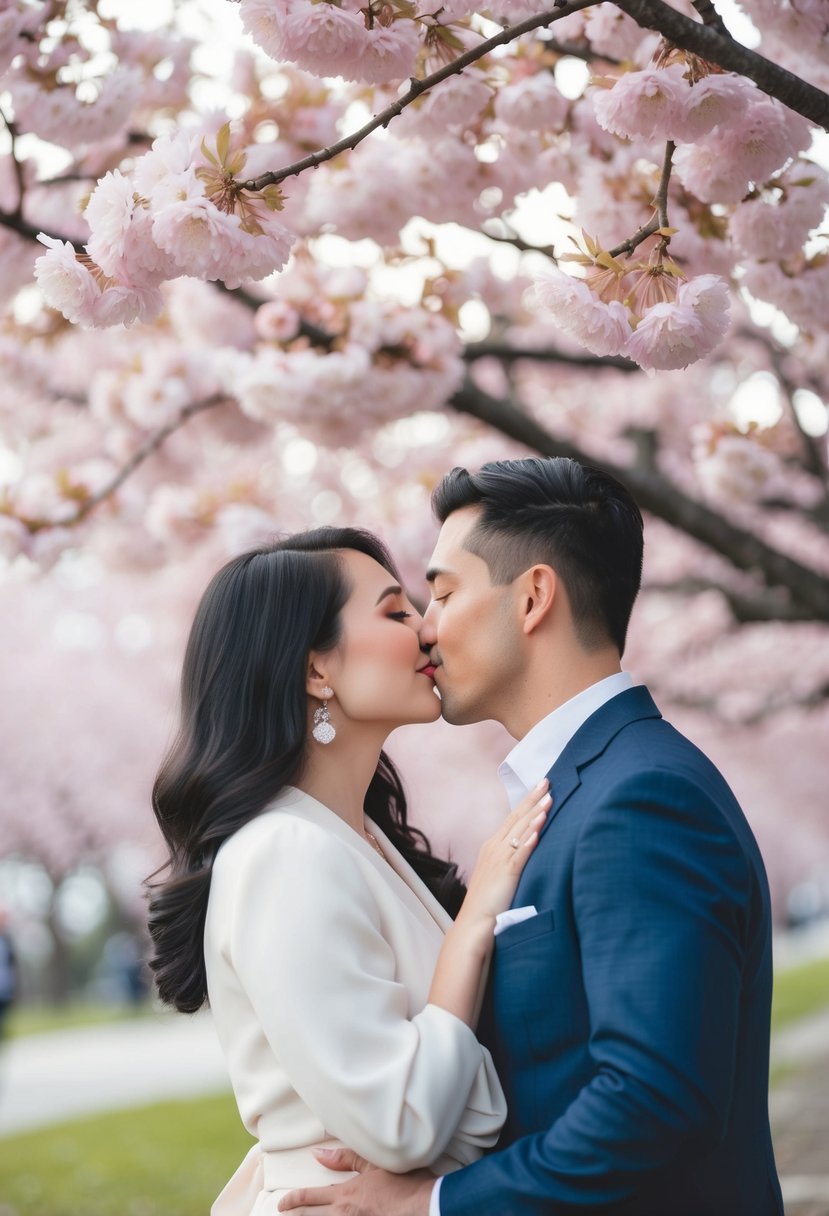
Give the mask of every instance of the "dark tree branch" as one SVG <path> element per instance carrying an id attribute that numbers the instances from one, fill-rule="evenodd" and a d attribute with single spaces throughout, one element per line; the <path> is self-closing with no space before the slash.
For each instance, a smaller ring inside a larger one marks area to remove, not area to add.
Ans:
<path id="1" fill-rule="evenodd" d="M 740 725 L 747 727 L 755 726 L 779 713 L 784 709 L 792 707 L 811 709 L 824 704 L 829 696 L 829 684 L 824 684 L 803 695 L 793 695 L 787 690 L 769 696 L 765 703 L 752 712 L 744 714 L 737 719 Z M 731 718 L 723 715 L 720 709 L 717 696 L 694 696 L 672 690 L 667 682 L 662 684 L 657 677 L 648 681 L 650 686 L 657 694 L 662 688 L 673 706 L 702 711 L 713 716 L 731 723 Z"/>
<path id="2" fill-rule="evenodd" d="M 813 620 L 813 614 L 793 604 L 782 594 L 759 587 L 751 594 L 727 586 L 715 580 L 689 577 L 666 584 L 648 583 L 643 585 L 643 590 L 679 595 L 685 597 L 715 590 L 726 600 L 736 621 L 741 624 L 774 621 L 789 623 L 800 623 Z"/>
<path id="3" fill-rule="evenodd" d="M 607 368 L 629 372 L 636 372 L 641 370 L 636 363 L 621 356 L 603 357 L 593 355 L 564 352 L 553 348 L 523 348 L 496 341 L 486 340 L 467 344 L 463 351 L 463 358 L 470 363 L 479 359 L 493 357 L 508 365 L 520 360 L 562 364 L 575 367 L 599 369 Z"/>
<path id="4" fill-rule="evenodd" d="M 666 144 L 659 185 L 653 203 L 655 210 L 653 217 L 629 239 L 620 243 L 610 251 L 610 256 L 616 258 L 623 254 L 630 255 L 645 240 L 656 233 L 659 229 L 668 227 L 669 221 L 667 208 L 669 187 L 672 169 L 672 163 L 676 144 L 669 140 Z M 667 246 L 670 238 L 662 237 L 663 245 Z"/>
<path id="5" fill-rule="evenodd" d="M 829 95 L 754 51 L 738 43 L 730 36 L 713 27 L 688 18 L 661 0 L 614 0 L 618 8 L 634 19 L 642 27 L 654 30 L 682 49 L 690 51 L 728 71 L 739 73 L 754 82 L 761 90 L 825 129 L 829 130 Z"/>
<path id="6" fill-rule="evenodd" d="M 822 485 L 825 503 L 829 498 L 829 474 L 821 446 L 817 442 L 815 438 L 804 429 L 794 402 L 794 396 L 798 387 L 785 372 L 783 352 L 773 343 L 769 343 L 767 348 L 774 373 L 782 389 L 790 417 L 796 429 L 802 445 L 805 466 L 809 472 L 819 479 Z"/>
<path id="7" fill-rule="evenodd" d="M 17 203 L 12 214 L 15 218 L 22 219 L 23 204 L 25 195 L 25 184 L 23 167 L 17 153 L 17 127 L 0 109 L 0 118 L 6 127 L 10 140 L 10 154 L 12 159 L 18 191 L 18 198 Z"/>
<path id="8" fill-rule="evenodd" d="M 229 398 L 222 394 L 214 394 L 207 398 L 191 403 L 180 410 L 175 419 L 153 432 L 110 480 L 94 494 L 80 501 L 72 516 L 57 521 L 30 519 L 20 520 L 32 533 L 51 527 L 69 527 L 77 525 L 106 500 L 112 497 L 138 467 L 159 449 L 169 436 L 178 430 L 195 415 L 227 402 Z"/>
<path id="9" fill-rule="evenodd" d="M 774 549 L 759 538 L 729 521 L 687 495 L 678 487 L 667 480 L 657 468 L 638 465 L 626 467 L 601 460 L 602 467 L 627 485 L 642 509 L 654 515 L 728 559 L 735 567 L 755 574 L 770 588 L 787 588 L 794 608 L 815 620 L 829 620 L 829 580 Z M 571 441 L 559 439 L 510 401 L 492 398 L 468 379 L 448 403 L 456 411 L 475 417 L 504 434 L 546 456 L 566 456 L 589 465 L 598 463 L 594 458 Z"/>
<path id="10" fill-rule="evenodd" d="M 594 50 L 588 42 L 563 42 L 554 38 L 548 38 L 544 40 L 544 47 L 558 55 L 580 59 L 588 63 L 599 61 L 616 66 L 620 65 L 622 61 L 612 56 Z"/>
<path id="11" fill-rule="evenodd" d="M 500 243 L 510 244 L 521 252 L 530 252 L 542 254 L 550 260 L 557 264 L 557 258 L 553 245 L 539 246 L 529 243 L 512 231 L 507 235 L 497 235 L 484 228 L 480 228 L 481 233 L 490 240 Z M 509 227 L 504 219 L 500 217 L 499 221 L 505 228 Z"/>
<path id="12" fill-rule="evenodd" d="M 411 79 L 409 90 L 354 133 L 325 148 L 319 150 L 280 170 L 269 172 L 239 184 L 239 190 L 256 192 L 332 159 L 343 151 L 352 150 L 377 128 L 385 127 L 416 99 L 444 80 L 460 73 L 498 47 L 505 45 L 534 30 L 545 27 L 566 16 L 596 5 L 601 0 L 570 0 L 560 6 L 505 29 L 459 56 L 422 80 Z"/>
<path id="13" fill-rule="evenodd" d="M 730 35 L 720 15 L 711 0 L 691 0 L 692 5 L 700 16 L 704 24 L 714 29 L 719 33 L 728 37 Z"/>
<path id="14" fill-rule="evenodd" d="M 27 240 L 36 241 L 43 229 L 26 221 L 22 216 L 6 212 L 0 211 L 0 225 L 7 228 Z M 85 248 L 84 244 L 79 241 L 59 233 L 50 232 L 47 234 L 55 239 L 68 242 L 78 252 L 84 252 Z"/>

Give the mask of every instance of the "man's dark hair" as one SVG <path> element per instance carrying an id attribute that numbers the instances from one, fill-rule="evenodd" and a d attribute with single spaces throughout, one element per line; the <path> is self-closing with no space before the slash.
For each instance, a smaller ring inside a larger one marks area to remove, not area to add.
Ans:
<path id="1" fill-rule="evenodd" d="M 565 585 L 579 642 L 589 651 L 611 642 L 623 653 L 630 614 L 641 583 L 643 548 L 642 514 L 628 491 L 607 473 L 566 458 L 529 458 L 486 463 L 477 474 L 456 467 L 437 484 L 432 496 L 432 509 L 441 524 L 459 508 L 480 507 L 481 517 L 466 539 L 464 547 L 486 561 L 493 584 L 508 584 L 536 562 L 551 566 Z"/>

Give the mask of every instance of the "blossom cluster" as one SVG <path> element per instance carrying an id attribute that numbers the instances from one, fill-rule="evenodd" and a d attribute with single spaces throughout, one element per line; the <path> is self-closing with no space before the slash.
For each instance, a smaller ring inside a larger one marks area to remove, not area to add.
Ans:
<path id="1" fill-rule="evenodd" d="M 629 357 L 647 371 L 681 369 L 709 354 L 725 335 L 731 318 L 727 283 L 715 275 L 704 275 L 682 282 L 662 273 L 658 276 L 659 296 L 647 295 L 654 270 L 644 265 L 635 271 L 620 267 L 617 273 L 593 275 L 598 292 L 591 290 L 591 283 L 552 267 L 536 284 L 536 299 L 563 332 L 596 355 Z"/>
<path id="2" fill-rule="evenodd" d="M 341 3 L 309 0 L 240 0 L 240 11 L 243 25 L 261 48 L 278 61 L 287 61 L 321 76 L 338 75 L 348 80 L 378 84 L 413 76 L 416 58 L 421 46 L 421 23 L 415 19 L 414 5 L 391 3 L 362 5 L 359 0 L 345 0 Z"/>
<path id="3" fill-rule="evenodd" d="M 91 228 L 85 254 L 77 254 L 72 244 L 42 235 L 49 252 L 39 258 L 34 270 L 47 302 L 76 324 L 99 327 L 153 320 L 164 306 L 159 284 L 182 275 L 222 281 L 230 288 L 263 277 L 285 265 L 294 237 L 274 213 L 281 199 L 264 191 L 246 197 L 235 180 L 246 164 L 244 153 L 230 154 L 228 126 L 219 131 L 216 154 L 185 132 L 158 138 L 129 178 L 118 169 L 105 174 L 91 195 L 85 214 Z"/>
<path id="4" fill-rule="evenodd" d="M 371 297 L 365 276 L 358 270 L 325 272 L 301 256 L 280 280 L 279 297 L 260 306 L 255 321 L 259 342 L 254 350 L 227 360 L 224 384 L 247 416 L 272 426 L 279 419 L 302 427 L 303 432 L 325 446 L 350 446 L 390 421 L 423 410 L 439 410 L 459 386 L 464 373 L 460 341 L 454 325 L 440 314 Z"/>

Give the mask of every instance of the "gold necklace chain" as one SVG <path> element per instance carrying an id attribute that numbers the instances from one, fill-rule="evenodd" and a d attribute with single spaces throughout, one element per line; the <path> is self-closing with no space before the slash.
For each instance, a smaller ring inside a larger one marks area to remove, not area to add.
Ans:
<path id="1" fill-rule="evenodd" d="M 386 861 L 389 859 L 387 859 L 383 850 L 375 836 L 366 828 L 364 826 L 363 833 L 366 839 L 373 849 Z"/>

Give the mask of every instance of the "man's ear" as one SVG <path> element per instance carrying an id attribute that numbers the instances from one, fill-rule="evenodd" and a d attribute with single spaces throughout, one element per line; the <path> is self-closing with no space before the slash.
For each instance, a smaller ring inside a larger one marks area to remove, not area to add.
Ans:
<path id="1" fill-rule="evenodd" d="M 309 656 L 306 679 L 306 691 L 308 695 L 320 700 L 326 699 L 322 696 L 322 688 L 330 687 L 329 682 L 328 667 L 323 656 L 313 653 Z"/>
<path id="2" fill-rule="evenodd" d="M 527 635 L 535 631 L 548 617 L 554 605 L 558 591 L 558 580 L 555 571 L 548 565 L 538 564 L 531 567 L 519 577 L 519 603 L 522 631 Z"/>

